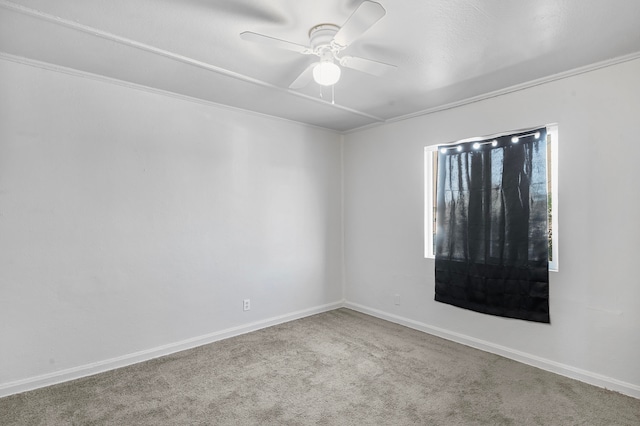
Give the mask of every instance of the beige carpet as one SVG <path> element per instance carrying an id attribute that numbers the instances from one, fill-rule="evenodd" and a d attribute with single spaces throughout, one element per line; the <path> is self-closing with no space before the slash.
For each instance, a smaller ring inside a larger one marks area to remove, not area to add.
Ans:
<path id="1" fill-rule="evenodd" d="M 416 425 L 640 425 L 640 400 L 592 386 L 346 309 L 339 309 L 91 377 L 0 399 L 0 425 L 7 425 Z"/>

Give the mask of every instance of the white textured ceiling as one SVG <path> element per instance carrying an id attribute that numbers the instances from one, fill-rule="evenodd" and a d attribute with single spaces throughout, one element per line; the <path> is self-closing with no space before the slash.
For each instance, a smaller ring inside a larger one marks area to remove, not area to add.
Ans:
<path id="1" fill-rule="evenodd" d="M 640 0 L 404 0 L 378 0 L 387 11 L 387 15 L 347 48 L 343 53 L 395 64 L 398 69 L 380 78 L 345 68 L 335 90 L 335 104 L 330 104 L 331 90 L 324 89 L 323 99 L 315 82 L 296 92 L 287 87 L 315 58 L 242 40 L 238 34 L 247 30 L 306 45 L 310 28 L 319 23 L 343 24 L 362 1 L 358 0 L 0 0 L 0 53 L 6 58 L 26 58 L 218 103 L 342 131 L 409 116 L 597 64 L 640 57 Z"/>

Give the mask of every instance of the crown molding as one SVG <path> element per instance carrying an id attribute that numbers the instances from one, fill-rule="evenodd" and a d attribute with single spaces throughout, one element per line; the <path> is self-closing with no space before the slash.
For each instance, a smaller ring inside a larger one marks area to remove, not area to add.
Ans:
<path id="1" fill-rule="evenodd" d="M 341 135 L 342 132 L 329 128 L 272 115 L 232 106 L 182 94 L 139 84 L 127 81 L 75 69 L 10 54 L 0 51 L 0 62 L 2 60 L 54 72 L 114 85 L 175 99 L 230 111 L 283 122 Z"/>
<path id="2" fill-rule="evenodd" d="M 640 51 L 630 54 L 613 58 L 592 64 L 558 73 L 548 76 L 526 82 L 458 101 L 426 109 L 413 113 L 387 119 L 382 123 L 373 123 L 343 132 L 345 134 L 357 132 L 377 127 L 383 124 L 395 123 L 452 109 L 493 98 L 524 90 L 549 83 L 583 74 L 635 60 L 640 59 Z"/>

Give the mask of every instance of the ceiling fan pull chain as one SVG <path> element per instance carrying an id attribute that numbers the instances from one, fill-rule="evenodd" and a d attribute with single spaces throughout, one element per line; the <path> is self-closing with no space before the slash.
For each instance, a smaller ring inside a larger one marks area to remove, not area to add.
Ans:
<path id="1" fill-rule="evenodd" d="M 332 85 L 331 87 L 332 95 L 331 104 L 334 105 L 335 105 L 335 85 Z"/>

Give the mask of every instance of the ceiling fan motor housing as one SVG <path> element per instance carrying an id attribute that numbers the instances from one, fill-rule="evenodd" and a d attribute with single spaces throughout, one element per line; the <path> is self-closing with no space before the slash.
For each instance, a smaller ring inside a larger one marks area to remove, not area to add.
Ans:
<path id="1" fill-rule="evenodd" d="M 332 24 L 319 24 L 310 29 L 309 33 L 309 37 L 311 46 L 317 55 L 320 51 L 332 47 L 332 41 L 336 33 L 339 31 L 340 27 L 336 25 Z"/>

